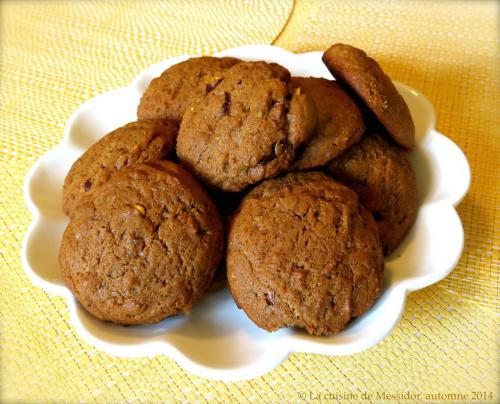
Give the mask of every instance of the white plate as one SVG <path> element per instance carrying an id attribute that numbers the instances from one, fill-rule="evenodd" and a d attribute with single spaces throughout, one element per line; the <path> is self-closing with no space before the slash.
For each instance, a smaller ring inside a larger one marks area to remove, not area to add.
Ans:
<path id="1" fill-rule="evenodd" d="M 63 142 L 38 160 L 27 176 L 24 191 L 26 202 L 34 217 L 24 240 L 22 258 L 25 269 L 34 284 L 67 299 L 72 321 L 78 333 L 98 348 L 117 356 L 136 357 L 166 354 L 190 372 L 204 377 L 228 381 L 254 378 L 276 367 L 292 352 L 309 352 L 330 355 L 347 355 L 366 349 L 380 341 L 393 330 L 403 311 L 407 293 L 430 285 L 444 278 L 457 264 L 463 248 L 463 230 L 461 222 L 454 208 L 466 194 L 470 181 L 470 170 L 465 156 L 453 142 L 435 130 L 435 111 L 426 98 L 408 86 L 396 83 L 398 89 L 408 104 L 415 123 L 417 141 L 411 160 L 416 172 L 420 205 L 416 223 L 400 247 L 386 259 L 383 292 L 372 308 L 365 314 L 351 323 L 343 332 L 331 337 L 313 337 L 294 329 L 283 329 L 272 334 L 257 328 L 234 303 L 226 289 L 207 295 L 187 317 L 169 318 L 156 325 L 123 327 L 99 321 L 86 313 L 63 283 L 57 259 L 61 238 L 68 221 L 62 211 L 62 187 L 65 176 L 74 160 L 104 134 L 136 118 L 136 109 L 141 95 L 150 81 L 168 67 L 189 57 L 185 56 L 170 59 L 144 70 L 129 86 L 100 95 L 84 103 L 72 116 L 65 129 Z M 236 48 L 221 52 L 216 56 L 232 56 L 247 60 L 262 60 L 280 63 L 296 75 L 332 78 L 321 61 L 321 52 L 312 52 L 297 55 L 276 47 L 256 45 Z"/>

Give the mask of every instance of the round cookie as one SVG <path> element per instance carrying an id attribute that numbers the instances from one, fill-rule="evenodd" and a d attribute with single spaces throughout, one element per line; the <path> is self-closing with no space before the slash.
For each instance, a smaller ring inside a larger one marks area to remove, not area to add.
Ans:
<path id="1" fill-rule="evenodd" d="M 327 168 L 334 178 L 346 184 L 356 192 L 364 205 L 373 215 L 377 223 L 380 238 L 386 254 L 392 252 L 402 240 L 415 221 L 417 210 L 417 194 L 415 174 L 404 150 L 395 145 L 391 145 L 376 134 L 369 134 L 340 157 L 332 161 Z"/>
<path id="2" fill-rule="evenodd" d="M 344 329 L 351 318 L 359 316 L 371 307 L 380 292 L 384 261 L 375 223 L 367 210 L 359 203 L 356 193 L 322 173 L 316 172 L 290 173 L 282 178 L 265 181 L 252 190 L 243 201 L 233 219 L 229 229 L 226 261 L 230 290 L 237 305 L 242 308 L 253 322 L 265 330 L 274 331 L 282 327 L 293 326 L 304 328 L 312 335 L 331 335 Z"/>
<path id="3" fill-rule="evenodd" d="M 204 56 L 190 59 L 172 66 L 165 71 L 158 77 L 152 80 L 142 97 L 139 104 L 137 112 L 138 119 L 170 119 L 179 125 L 186 110 L 195 99 L 213 90 L 219 83 L 225 70 L 241 61 L 237 59 L 228 57 L 220 58 Z"/>
<path id="4" fill-rule="evenodd" d="M 367 56 L 365 52 L 349 45 L 335 44 L 328 49 L 323 55 L 323 61 L 335 78 L 342 84 L 346 85 L 355 92 L 374 114 L 385 128 L 391 137 L 399 144 L 408 150 L 412 149 L 415 139 L 415 127 L 410 112 L 406 103 L 395 87 L 391 80 L 383 71 L 378 63 L 373 59 Z"/>
<path id="5" fill-rule="evenodd" d="M 194 177 L 178 165 L 168 161 L 159 161 L 136 165 L 123 169 L 97 190 L 87 202 L 79 206 L 64 234 L 59 256 L 59 260 L 64 280 L 87 311 L 98 318 L 120 324 L 141 324 L 158 322 L 166 317 L 182 313 L 187 314 L 209 286 L 222 254 L 224 242 L 223 227 L 218 213 L 208 195 Z"/>
<path id="6" fill-rule="evenodd" d="M 70 218 L 74 213 L 78 205 L 85 201 L 97 188 L 107 181 L 115 173 L 123 168 L 137 163 L 168 158 L 175 151 L 175 141 L 178 130 L 177 126 L 170 122 L 162 120 L 146 120 L 130 123 L 113 131 L 105 136 L 87 150 L 72 166 L 65 179 L 63 191 L 63 210 Z"/>
<path id="7" fill-rule="evenodd" d="M 286 69 L 276 64 L 270 64 L 263 62 L 242 62 L 227 70 L 218 86 L 191 106 L 186 112 L 180 128 L 176 148 L 178 157 L 187 167 L 212 186 L 226 191 L 237 192 L 254 183 L 275 176 L 291 166 L 297 148 L 310 138 L 315 124 L 315 114 L 314 107 L 308 97 L 298 89 L 292 95 L 288 86 L 290 75 Z"/>
<path id="8" fill-rule="evenodd" d="M 293 77 L 291 83 L 292 89 L 299 88 L 313 101 L 316 110 L 317 120 L 315 134 L 305 146 L 302 152 L 295 162 L 293 168 L 297 170 L 303 170 L 323 166 L 359 140 L 363 133 L 365 128 L 361 112 L 354 102 L 340 87 L 336 82 L 322 78 L 308 77 Z"/>

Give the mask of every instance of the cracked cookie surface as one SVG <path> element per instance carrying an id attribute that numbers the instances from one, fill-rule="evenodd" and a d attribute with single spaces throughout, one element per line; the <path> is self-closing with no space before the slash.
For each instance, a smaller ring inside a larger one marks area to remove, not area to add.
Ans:
<path id="1" fill-rule="evenodd" d="M 303 170 L 323 166 L 359 140 L 363 133 L 365 128 L 361 112 L 354 102 L 340 87 L 336 82 L 322 78 L 310 77 L 293 77 L 291 83 L 292 89 L 299 88 L 313 101 L 316 110 L 317 122 L 313 136 L 307 143 L 293 165 L 294 170 Z"/>
<path id="2" fill-rule="evenodd" d="M 408 150 L 412 149 L 415 141 L 415 127 L 408 106 L 390 79 L 375 60 L 367 56 L 365 52 L 352 46 L 343 44 L 335 44 L 323 53 L 322 60 L 339 83 L 345 85 L 354 91 L 357 95 L 375 115 L 391 137 L 399 144 Z"/>
<path id="3" fill-rule="evenodd" d="M 210 283 L 221 256 L 224 242 L 222 222 L 216 209 L 208 195 L 194 177 L 174 162 L 158 161 L 134 166 L 122 170 L 96 191 L 90 199 L 79 207 L 64 233 L 59 258 L 60 266 L 66 283 L 85 308 L 97 318 L 121 324 L 141 324 L 157 322 L 166 317 L 182 313 L 187 314 L 203 294 Z"/>
<path id="4" fill-rule="evenodd" d="M 213 90 L 219 83 L 225 70 L 241 61 L 239 59 L 228 57 L 221 58 L 204 56 L 202 57 L 192 58 L 174 65 L 167 69 L 158 77 L 153 79 L 145 91 L 140 101 L 137 112 L 138 119 L 170 119 L 179 125 L 185 112 L 194 100 Z"/>
<path id="5" fill-rule="evenodd" d="M 252 190 L 244 199 L 234 216 L 229 228 L 226 260 L 230 289 L 235 301 L 258 326 L 270 331 L 289 326 L 305 328 L 309 333 L 317 335 L 329 335 L 341 331 L 352 317 L 359 316 L 370 308 L 380 292 L 384 261 L 375 223 L 367 210 L 359 203 L 356 193 L 322 173 L 316 172 L 291 173 L 282 178 L 265 181 Z"/>
<path id="6" fill-rule="evenodd" d="M 92 195 L 94 191 L 111 178 L 113 174 L 125 167 L 138 163 L 167 158 L 174 153 L 178 127 L 171 122 L 162 120 L 143 120 L 145 121 L 132 122 L 109 133 L 89 148 L 72 166 L 65 179 L 63 191 L 63 211 L 71 217 L 79 205 Z"/>
<path id="7" fill-rule="evenodd" d="M 341 156 L 330 163 L 327 168 L 334 178 L 351 187 L 358 195 L 362 203 L 373 215 L 377 223 L 380 238 L 386 254 L 392 252 L 400 243 L 415 222 L 417 210 L 417 194 L 415 174 L 404 150 L 396 145 L 390 144 L 380 136 L 374 133 L 365 135 L 361 141 L 352 147 Z"/>
<path id="8" fill-rule="evenodd" d="M 187 167 L 212 186 L 226 191 L 237 192 L 263 179 L 272 177 L 289 168 L 295 156 L 297 148 L 310 138 L 315 124 L 315 114 L 314 107 L 308 97 L 299 91 L 291 93 L 289 88 L 290 74 L 286 69 L 276 64 L 270 64 L 263 62 L 244 62 L 236 65 L 226 71 L 217 87 L 195 103 L 187 110 L 180 127 L 176 150 L 179 158 Z"/>

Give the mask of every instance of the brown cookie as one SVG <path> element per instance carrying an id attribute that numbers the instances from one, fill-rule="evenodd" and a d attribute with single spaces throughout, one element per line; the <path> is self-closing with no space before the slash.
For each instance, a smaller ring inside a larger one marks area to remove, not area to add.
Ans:
<path id="1" fill-rule="evenodd" d="M 323 61 L 335 78 L 342 84 L 346 85 L 355 92 L 374 114 L 385 128 L 391 137 L 399 144 L 408 150 L 412 149 L 415 139 L 415 127 L 410 112 L 406 103 L 395 87 L 391 80 L 383 71 L 376 61 L 367 56 L 365 52 L 349 45 L 335 44 L 328 49 L 323 55 Z"/>
<path id="2" fill-rule="evenodd" d="M 192 105 L 186 112 L 180 128 L 177 144 L 177 155 L 186 166 L 211 185 L 225 191 L 237 192 L 263 179 L 272 177 L 289 168 L 295 156 L 296 149 L 311 137 L 315 121 L 314 107 L 307 97 L 299 91 L 291 93 L 288 86 L 290 75 L 286 69 L 278 65 L 261 62 L 246 62 L 238 64 L 227 70 L 218 86 L 212 91 Z"/>
<path id="3" fill-rule="evenodd" d="M 391 145 L 376 134 L 369 134 L 340 157 L 334 160 L 328 165 L 328 169 L 336 179 L 351 187 L 358 195 L 365 207 L 373 214 L 378 226 L 380 238 L 386 254 L 392 252 L 402 240 L 415 221 L 417 209 L 417 194 L 415 174 L 404 150 L 396 145 Z"/>
<path id="4" fill-rule="evenodd" d="M 145 120 L 130 123 L 113 131 L 105 136 L 92 146 L 74 163 L 66 177 L 63 190 L 63 210 L 70 218 L 74 213 L 78 205 L 85 201 L 97 188 L 107 181 L 111 176 L 124 167 L 143 162 L 168 158 L 175 151 L 175 141 L 178 129 L 176 125 L 163 120 Z"/>
<path id="5" fill-rule="evenodd" d="M 187 314 L 204 293 L 210 283 L 221 256 L 224 242 L 222 222 L 214 205 L 199 183 L 186 171 L 176 164 L 168 161 L 158 161 L 133 166 L 123 169 L 97 190 L 87 202 L 79 206 L 64 234 L 59 256 L 60 266 L 66 283 L 84 307 L 97 318 L 121 324 L 140 324 L 158 322 L 166 317 L 182 313 Z"/>
<path id="6" fill-rule="evenodd" d="M 363 133 L 365 128 L 361 112 L 354 102 L 340 87 L 336 82 L 322 78 L 308 77 L 293 77 L 291 83 L 292 89 L 299 88 L 313 101 L 316 110 L 317 120 L 315 134 L 307 144 L 293 166 L 294 170 L 303 170 L 323 166 L 359 140 Z"/>
<path id="7" fill-rule="evenodd" d="M 179 125 L 188 106 L 197 98 L 204 95 L 212 90 L 219 84 L 223 71 L 241 61 L 237 59 L 228 57 L 223 58 L 209 57 L 204 56 L 190 59 L 172 66 L 165 71 L 158 77 L 152 80 L 142 97 L 137 112 L 138 119 L 170 119 Z"/>
<path id="8" fill-rule="evenodd" d="M 282 178 L 265 181 L 247 195 L 233 218 L 228 234 L 227 259 L 228 282 L 235 301 L 258 326 L 272 332 L 282 327 L 293 326 L 305 328 L 309 333 L 317 335 L 329 335 L 343 330 L 350 319 L 360 315 L 370 308 L 380 292 L 384 263 L 376 226 L 369 212 L 359 203 L 356 193 L 322 173 L 316 172 L 291 173 Z"/>

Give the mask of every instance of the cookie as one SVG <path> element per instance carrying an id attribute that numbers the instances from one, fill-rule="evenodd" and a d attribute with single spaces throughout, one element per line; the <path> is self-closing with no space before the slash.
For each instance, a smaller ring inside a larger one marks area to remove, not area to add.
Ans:
<path id="1" fill-rule="evenodd" d="M 404 150 L 396 145 L 390 144 L 377 134 L 369 134 L 340 157 L 332 161 L 327 168 L 334 178 L 344 183 L 356 191 L 362 203 L 373 215 L 377 223 L 380 238 L 386 254 L 392 252 L 400 243 L 415 222 L 417 209 L 417 194 L 415 174 Z"/>
<path id="2" fill-rule="evenodd" d="M 212 186 L 225 191 L 236 192 L 241 191 L 249 185 L 274 176 L 290 167 L 294 159 L 297 148 L 310 138 L 315 124 L 315 115 L 314 108 L 309 98 L 298 89 L 292 94 L 289 88 L 290 74 L 286 69 L 276 64 L 270 64 L 263 62 L 245 62 L 238 64 L 227 70 L 218 86 L 191 106 L 186 112 L 180 127 L 176 150 L 179 158 L 187 167 Z"/>
<path id="3" fill-rule="evenodd" d="M 324 53 L 322 60 L 336 79 L 341 83 L 349 87 L 366 105 L 375 115 L 391 137 L 399 144 L 408 150 L 412 149 L 415 139 L 415 127 L 410 112 L 406 103 L 395 87 L 391 80 L 383 71 L 378 63 L 361 50 L 349 45 L 335 44 Z"/>
<path id="4" fill-rule="evenodd" d="M 193 176 L 178 165 L 168 161 L 157 161 L 132 166 L 121 170 L 94 192 L 88 201 L 78 207 L 63 236 L 59 257 L 60 265 L 65 282 L 86 310 L 97 318 L 120 324 L 141 324 L 158 322 L 166 317 L 182 313 L 187 314 L 203 294 L 209 285 L 220 260 L 224 243 L 223 226 L 217 210 L 206 192 Z"/>
<path id="5" fill-rule="evenodd" d="M 137 111 L 138 119 L 169 119 L 179 124 L 188 106 L 197 98 L 211 91 L 219 84 L 223 72 L 228 68 L 240 62 L 238 59 L 227 57 L 223 58 L 209 57 L 204 56 L 190 59 L 172 66 L 165 71 L 158 77 L 152 80 L 141 98 Z"/>
<path id="6" fill-rule="evenodd" d="M 317 119 L 315 134 L 305 146 L 302 152 L 295 162 L 293 168 L 297 170 L 303 170 L 323 166 L 359 140 L 364 132 L 365 128 L 361 112 L 354 102 L 340 87 L 336 82 L 322 78 L 308 77 L 293 77 L 291 81 L 292 88 L 300 88 L 312 101 L 316 109 Z"/>
<path id="7" fill-rule="evenodd" d="M 384 261 L 375 223 L 368 211 L 358 202 L 358 198 L 353 191 L 322 173 L 316 172 L 297 172 L 281 178 L 263 181 L 246 196 L 232 220 L 229 231 L 226 260 L 229 286 L 235 302 L 257 326 L 269 331 L 274 331 L 282 327 L 293 326 L 304 328 L 312 335 L 331 335 L 344 329 L 351 318 L 359 316 L 369 309 L 380 292 Z"/>
<path id="8" fill-rule="evenodd" d="M 65 179 L 63 191 L 63 211 L 71 217 L 79 204 L 83 202 L 100 186 L 107 181 L 115 173 L 125 167 L 138 163 L 167 158 L 175 152 L 175 141 L 178 131 L 177 126 L 170 122 L 162 120 L 145 120 L 130 123 L 113 131 L 105 136 L 87 150 L 72 166 Z"/>

